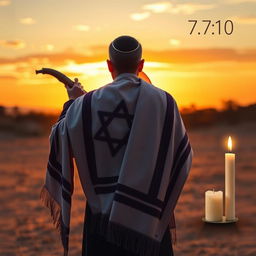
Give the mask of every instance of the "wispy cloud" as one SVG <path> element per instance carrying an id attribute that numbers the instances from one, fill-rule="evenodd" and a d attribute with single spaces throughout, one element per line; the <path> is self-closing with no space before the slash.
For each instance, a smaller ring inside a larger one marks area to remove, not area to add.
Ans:
<path id="1" fill-rule="evenodd" d="M 145 49 L 143 55 L 145 58 L 151 62 L 174 63 L 198 63 L 215 62 L 228 61 L 251 62 L 256 62 L 256 48 L 252 49 L 238 50 L 231 48 L 221 48 L 199 49 L 192 49 L 174 48 L 174 49 L 158 51 L 155 50 Z M 70 48 L 66 49 L 66 51 L 56 53 L 52 52 L 39 54 L 30 55 L 14 58 L 0 58 L 0 64 L 29 63 L 33 62 L 37 59 L 36 63 L 42 63 L 45 59 L 53 66 L 65 65 L 71 61 L 77 64 L 81 64 L 99 62 L 105 61 L 107 57 L 107 53 L 108 45 L 99 45 L 92 48 L 93 55 L 87 55 L 80 53 L 75 52 Z"/>
<path id="2" fill-rule="evenodd" d="M 75 52 L 73 48 L 68 48 L 64 51 L 60 52 L 47 52 L 27 55 L 19 57 L 13 58 L 1 58 L 0 56 L 0 66 L 1 64 L 22 63 L 31 63 L 31 61 L 35 61 L 38 63 L 44 63 L 45 60 L 48 60 L 51 65 L 62 65 L 69 62 L 71 60 L 75 62 L 75 63 L 96 62 L 104 60 L 106 60 L 107 56 L 107 52 L 108 46 L 104 46 L 105 51 L 104 52 L 100 49 L 104 47 L 102 46 L 95 47 L 93 49 L 93 54 L 88 55 L 83 52 L 77 53 L 79 52 Z M 1 42 L 0 40 L 0 44 L 1 46 Z"/>
<path id="3" fill-rule="evenodd" d="M 42 54 L 27 55 L 15 58 L 0 58 L 0 79 L 17 79 L 16 83 L 21 84 L 32 85 L 46 83 L 58 83 L 53 79 L 49 79 L 48 76 L 35 77 L 35 69 L 39 69 L 42 67 L 52 67 L 64 73 L 70 77 L 79 77 L 86 81 L 90 76 L 95 82 L 95 87 L 98 84 L 106 84 L 109 80 L 105 55 L 101 54 L 103 47 L 107 53 L 107 45 L 94 46 L 94 56 L 87 56 L 81 53 L 75 53 L 71 48 L 63 52 L 53 53 L 46 52 Z M 245 65 L 247 74 L 253 74 L 256 61 L 256 48 L 254 49 L 239 51 L 231 48 L 205 49 L 182 49 L 177 49 L 157 51 L 145 49 L 143 54 L 146 60 L 145 67 L 150 73 L 157 70 L 157 75 L 161 72 L 167 72 L 166 75 L 173 77 L 192 77 L 190 76 L 201 77 L 207 74 L 216 76 L 215 70 L 230 73 L 230 67 L 236 67 L 239 72 L 241 65 Z M 39 96 L 38 100 L 41 101 Z"/>
<path id="4" fill-rule="evenodd" d="M 2 47 L 16 49 L 21 49 L 25 47 L 26 45 L 24 41 L 22 40 L 0 40 L 0 46 Z"/>
<path id="5" fill-rule="evenodd" d="M 34 19 L 30 17 L 24 17 L 26 18 L 21 18 L 20 21 L 21 24 L 29 25 L 34 24 L 36 23 L 35 19 Z"/>
<path id="6" fill-rule="evenodd" d="M 173 7 L 171 13 L 177 13 L 189 14 L 187 15 L 192 14 L 198 11 L 203 10 L 213 9 L 216 6 L 213 4 L 199 4 L 190 3 L 186 4 L 178 4 L 178 5 Z"/>
<path id="7" fill-rule="evenodd" d="M 47 44 L 43 46 L 44 49 L 48 51 L 53 51 L 55 47 L 53 44 Z"/>
<path id="8" fill-rule="evenodd" d="M 226 3 L 231 4 L 248 3 L 256 3 L 256 0 L 225 0 Z"/>
<path id="9" fill-rule="evenodd" d="M 6 6 L 11 4 L 11 1 L 9 0 L 0 0 L 0 6 Z"/>
<path id="10" fill-rule="evenodd" d="M 157 3 L 148 4 L 144 5 L 143 8 L 144 10 L 148 10 L 153 12 L 156 13 L 160 13 L 167 12 L 172 6 L 173 5 L 169 2 L 155 2 Z"/>
<path id="11" fill-rule="evenodd" d="M 145 19 L 149 17 L 150 16 L 150 12 L 144 12 L 140 13 L 132 13 L 130 16 L 130 18 L 136 21 L 140 21 Z"/>
<path id="12" fill-rule="evenodd" d="M 180 44 L 180 40 L 176 39 L 170 39 L 169 41 L 170 45 L 175 46 L 179 46 Z"/>
<path id="13" fill-rule="evenodd" d="M 232 17 L 231 19 L 236 22 L 240 24 L 256 24 L 256 15 L 252 15 L 254 16 L 242 16 L 238 17 L 240 16 Z"/>
<path id="14" fill-rule="evenodd" d="M 74 29 L 78 31 L 89 31 L 90 30 L 90 26 L 81 24 L 80 24 L 73 26 Z"/>
<path id="15" fill-rule="evenodd" d="M 209 4 L 191 3 L 175 4 L 168 2 L 155 2 L 157 3 L 147 4 L 142 7 L 145 10 L 150 11 L 154 13 L 163 13 L 182 14 L 187 15 L 192 14 L 198 11 L 203 10 L 211 9 L 215 7 L 215 5 L 213 4 Z"/>

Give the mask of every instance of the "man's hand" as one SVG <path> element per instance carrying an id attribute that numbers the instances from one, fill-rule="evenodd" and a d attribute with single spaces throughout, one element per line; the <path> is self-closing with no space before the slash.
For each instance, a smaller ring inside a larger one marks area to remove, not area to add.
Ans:
<path id="1" fill-rule="evenodd" d="M 69 86 L 65 85 L 70 100 L 73 99 L 75 99 L 82 95 L 86 93 L 86 92 L 83 88 L 83 87 L 79 81 L 78 83 L 78 78 L 75 78 L 75 82 L 73 86 L 70 88 Z"/>

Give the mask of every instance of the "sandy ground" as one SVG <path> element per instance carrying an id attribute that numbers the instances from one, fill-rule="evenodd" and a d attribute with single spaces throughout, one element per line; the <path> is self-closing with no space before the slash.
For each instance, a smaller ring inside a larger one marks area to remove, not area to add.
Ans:
<path id="1" fill-rule="evenodd" d="M 193 167 L 176 208 L 177 230 L 178 244 L 174 246 L 175 256 L 191 255 L 224 256 L 256 256 L 256 146 L 255 125 L 244 125 L 237 127 L 223 127 L 192 131 L 189 134 L 194 151 Z M 39 199 L 40 189 L 43 183 L 48 152 L 48 138 L 15 138 L 2 135 L 0 139 L 0 228 L 0 256 L 62 255 L 62 249 L 57 233 L 53 228 L 48 212 L 42 205 Z M 236 139 L 237 172 L 236 181 L 237 215 L 240 221 L 236 224 L 220 225 L 205 224 L 201 221 L 204 211 L 204 192 L 209 189 L 224 190 L 224 138 L 230 134 Z M 85 199 L 78 180 L 76 176 L 76 188 L 73 198 L 70 249 L 70 255 L 75 256 L 81 255 L 81 243 L 85 203 Z"/>

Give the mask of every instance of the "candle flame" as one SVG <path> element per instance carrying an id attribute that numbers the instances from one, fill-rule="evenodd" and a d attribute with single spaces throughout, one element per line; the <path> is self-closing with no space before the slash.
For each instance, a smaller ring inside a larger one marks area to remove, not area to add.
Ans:
<path id="1" fill-rule="evenodd" d="M 232 150 L 232 140 L 230 135 L 228 138 L 228 148 L 231 153 Z"/>

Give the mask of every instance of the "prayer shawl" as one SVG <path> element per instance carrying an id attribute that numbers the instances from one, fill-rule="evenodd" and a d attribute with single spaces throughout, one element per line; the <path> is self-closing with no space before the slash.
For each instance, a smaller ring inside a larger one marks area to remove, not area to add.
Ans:
<path id="1" fill-rule="evenodd" d="M 68 247 L 71 201 L 73 190 L 73 178 L 74 174 L 73 159 L 75 159 L 82 187 L 93 214 L 90 226 L 91 231 L 101 235 L 108 241 L 141 256 L 158 256 L 160 244 L 167 227 L 174 228 L 174 209 L 191 167 L 192 151 L 176 102 L 170 94 L 144 81 L 133 74 L 122 73 L 113 82 L 78 98 L 74 102 L 70 101 L 68 110 L 63 112 L 59 120 L 52 128 L 50 136 L 50 151 L 45 184 L 42 189 L 41 197 L 46 206 L 50 208 L 54 223 L 60 231 L 64 250 L 64 255 L 68 255 Z"/>

